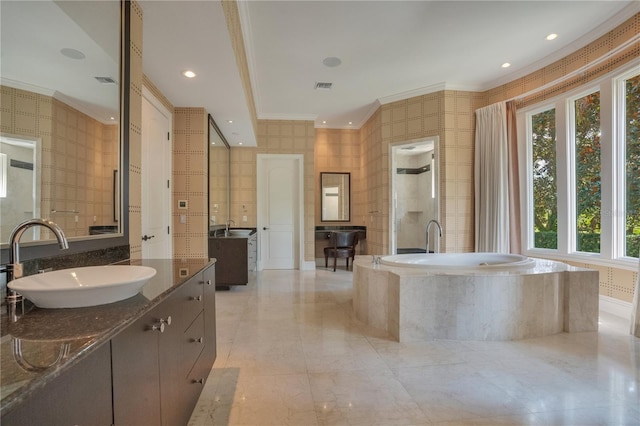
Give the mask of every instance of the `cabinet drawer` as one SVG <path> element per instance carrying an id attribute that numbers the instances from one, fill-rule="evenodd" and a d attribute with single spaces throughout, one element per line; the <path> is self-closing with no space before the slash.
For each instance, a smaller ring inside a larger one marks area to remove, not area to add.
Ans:
<path id="1" fill-rule="evenodd" d="M 187 377 L 199 358 L 205 346 L 204 333 L 204 316 L 202 311 L 188 329 L 179 336 L 174 336 L 166 342 L 167 332 L 162 335 L 159 347 L 160 355 L 160 381 L 162 425 L 172 425 L 187 424 L 193 406 L 202 387 L 194 385 Z M 172 334 L 180 331 L 173 329 Z M 196 392 L 192 393 L 195 388 Z"/>
<path id="2" fill-rule="evenodd" d="M 163 311 L 165 316 L 171 316 L 172 320 L 170 327 L 171 329 L 175 328 L 180 330 L 182 334 L 191 324 L 199 313 L 203 310 L 204 303 L 202 279 L 202 275 L 198 274 L 187 282 L 180 288 L 175 291 L 165 303 Z"/>

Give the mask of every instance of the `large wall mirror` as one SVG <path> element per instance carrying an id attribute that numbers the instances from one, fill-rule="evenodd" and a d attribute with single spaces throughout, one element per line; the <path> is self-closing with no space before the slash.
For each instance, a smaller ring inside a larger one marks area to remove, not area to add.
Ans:
<path id="1" fill-rule="evenodd" d="M 321 184 L 321 222 L 350 222 L 350 173 L 321 172 L 320 180 Z"/>
<path id="2" fill-rule="evenodd" d="M 44 1 L 0 1 L 1 29 L 1 61 L 0 76 L 2 115 L 0 123 L 0 244 L 6 249 L 11 230 L 18 224 L 30 218 L 40 217 L 52 220 L 60 225 L 71 242 L 78 241 L 115 239 L 96 245 L 104 247 L 126 244 L 126 217 L 120 210 L 127 207 L 127 192 L 120 190 L 127 181 L 127 164 L 121 153 L 129 151 L 122 129 L 128 127 L 128 92 L 121 89 L 128 87 L 129 76 L 122 44 L 128 40 L 128 4 L 115 1 Z M 48 231 L 34 227 L 23 235 L 21 242 L 51 240 Z M 90 244 L 76 247 L 82 249 L 97 244 Z"/>
<path id="3" fill-rule="evenodd" d="M 229 220 L 230 214 L 230 146 L 211 115 L 209 114 L 208 118 L 209 122 L 208 130 L 209 150 L 209 222 L 210 226 L 219 225 L 223 225 Z"/>

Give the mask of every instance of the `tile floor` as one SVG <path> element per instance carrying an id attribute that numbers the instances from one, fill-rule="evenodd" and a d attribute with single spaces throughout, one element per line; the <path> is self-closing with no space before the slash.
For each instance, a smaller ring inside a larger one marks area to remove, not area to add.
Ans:
<path id="1" fill-rule="evenodd" d="M 257 274 L 248 286 L 217 293 L 217 359 L 190 421 L 191 426 L 214 425 L 520 425 L 640 425 L 640 339 L 628 335 L 628 321 L 602 313 L 599 332 L 568 334 L 510 342 L 438 341 L 400 344 L 363 326 L 353 316 L 351 306 L 351 273 L 343 270 L 335 272 L 319 269 L 315 271 L 264 271 Z"/>

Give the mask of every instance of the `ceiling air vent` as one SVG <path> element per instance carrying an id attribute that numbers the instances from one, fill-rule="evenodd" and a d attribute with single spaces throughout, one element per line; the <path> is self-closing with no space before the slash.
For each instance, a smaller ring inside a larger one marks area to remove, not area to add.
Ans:
<path id="1" fill-rule="evenodd" d="M 103 84 L 117 84 L 117 83 L 113 78 L 109 77 L 98 77 L 100 76 L 94 78 L 100 83 Z"/>
<path id="2" fill-rule="evenodd" d="M 330 90 L 332 86 L 332 83 L 326 82 L 316 82 L 314 88 L 317 90 Z"/>

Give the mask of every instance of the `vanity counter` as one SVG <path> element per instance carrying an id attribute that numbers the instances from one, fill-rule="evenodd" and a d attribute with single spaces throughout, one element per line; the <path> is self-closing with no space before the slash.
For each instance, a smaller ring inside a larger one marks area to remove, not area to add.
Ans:
<path id="1" fill-rule="evenodd" d="M 83 308 L 63 309 L 42 309 L 35 307 L 15 323 L 9 323 L 6 315 L 2 315 L 0 346 L 0 411 L 3 415 L 24 400 L 98 349 L 130 325 L 164 301 L 186 282 L 208 267 L 214 264 L 216 260 L 200 259 L 184 260 L 136 260 L 120 262 L 119 264 L 132 264 L 153 267 L 158 272 L 142 289 L 137 295 L 125 300 L 109 304 Z M 22 360 L 14 355 L 17 345 L 22 352 Z"/>

